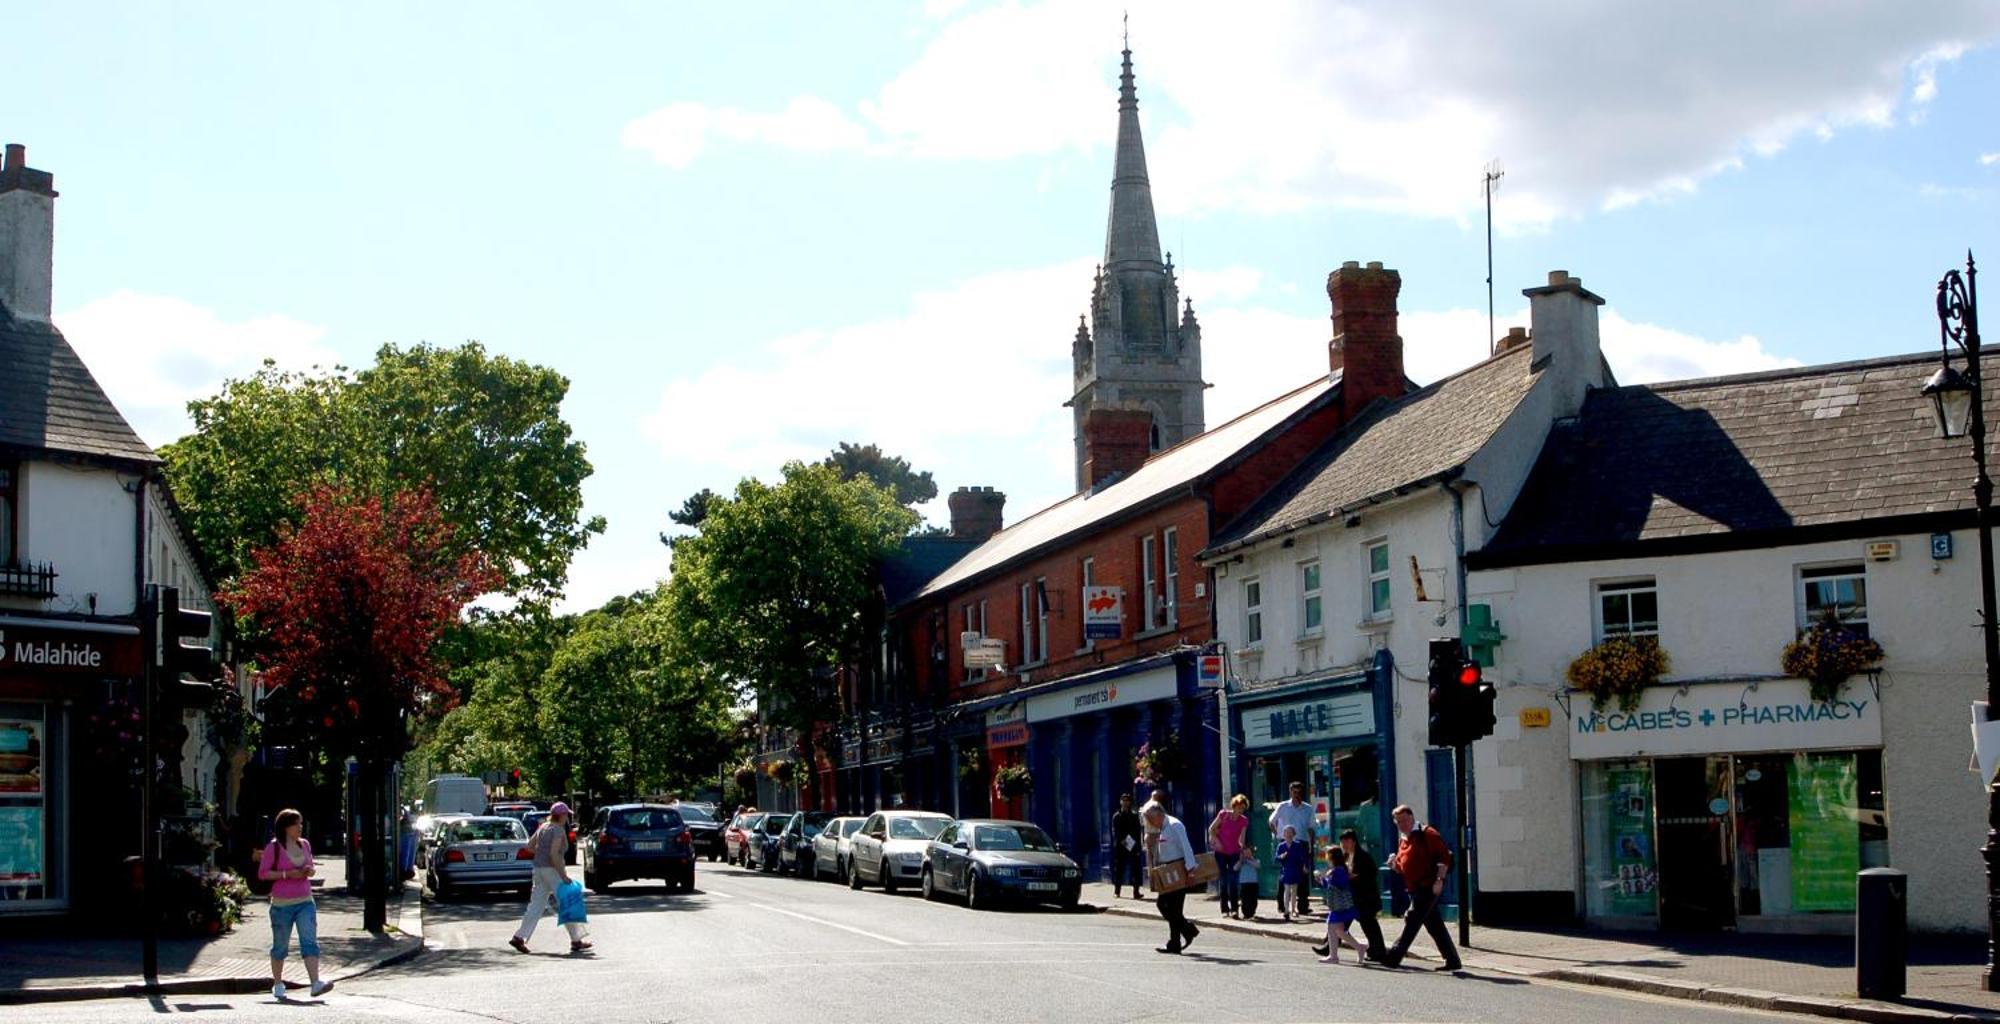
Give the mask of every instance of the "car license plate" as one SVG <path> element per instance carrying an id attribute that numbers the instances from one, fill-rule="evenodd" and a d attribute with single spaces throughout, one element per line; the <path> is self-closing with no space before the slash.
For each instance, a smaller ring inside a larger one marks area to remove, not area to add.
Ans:
<path id="1" fill-rule="evenodd" d="M 638 841 L 633 843 L 634 849 L 640 851 L 659 851 L 664 849 L 664 841 Z"/>
<path id="2" fill-rule="evenodd" d="M 1026 887 L 1030 891 L 1055 891 L 1059 886 L 1053 882 L 1029 882 Z"/>
<path id="3" fill-rule="evenodd" d="M 499 852 L 494 852 L 490 853 L 475 853 L 473 859 L 480 862 L 501 861 L 510 859 L 510 854 Z"/>

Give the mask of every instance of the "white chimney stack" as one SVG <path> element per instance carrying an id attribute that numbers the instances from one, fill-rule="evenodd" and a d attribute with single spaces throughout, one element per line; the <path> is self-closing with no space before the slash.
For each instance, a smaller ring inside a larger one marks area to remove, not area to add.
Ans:
<path id="1" fill-rule="evenodd" d="M 1580 410 L 1585 390 L 1612 383 L 1604 378 L 1597 311 L 1605 300 L 1584 288 L 1581 280 L 1560 269 L 1549 272 L 1547 285 L 1522 291 L 1530 301 L 1531 327 L 1527 341 L 1532 347 L 1532 363 L 1537 366 L 1548 364 L 1565 384 L 1559 391 L 1559 416 L 1573 415 Z"/>
<path id="2" fill-rule="evenodd" d="M 52 174 L 27 168 L 24 145 L 7 144 L 0 164 L 0 306 L 15 318 L 47 322 L 51 315 L 52 293 L 54 191 Z"/>

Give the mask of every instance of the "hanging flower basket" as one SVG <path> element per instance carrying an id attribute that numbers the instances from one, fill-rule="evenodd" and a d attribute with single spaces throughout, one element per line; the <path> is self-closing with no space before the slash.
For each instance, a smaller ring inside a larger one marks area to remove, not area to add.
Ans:
<path id="1" fill-rule="evenodd" d="M 1567 667 L 1566 676 L 1571 687 L 1589 694 L 1593 709 L 1601 710 L 1615 698 L 1621 711 L 1629 713 L 1638 707 L 1643 690 L 1654 683 L 1671 668 L 1671 659 L 1654 636 L 1611 637 L 1580 655 Z"/>
<path id="2" fill-rule="evenodd" d="M 964 780 L 975 780 L 980 778 L 984 775 L 986 768 L 985 760 L 979 748 L 968 748 L 962 752 L 958 770 L 960 778 Z"/>
<path id="3" fill-rule="evenodd" d="M 1010 799 L 1031 793 L 1033 788 L 1033 781 L 1031 773 L 1027 766 L 1022 764 L 1013 764 L 1000 768 L 995 775 L 995 790 L 1002 796 Z"/>
<path id="4" fill-rule="evenodd" d="M 1798 638 L 1786 645 L 1781 656 L 1783 670 L 1787 675 L 1808 681 L 1811 700 L 1817 703 L 1829 702 L 1837 696 L 1842 685 L 1850 676 L 1876 667 L 1886 655 L 1881 644 L 1829 615 L 1799 634 Z"/>
<path id="5" fill-rule="evenodd" d="M 754 793 L 757 781 L 757 769 L 753 766 L 748 764 L 738 765 L 732 776 L 737 788 L 741 791 Z"/>
<path id="6" fill-rule="evenodd" d="M 1182 777 L 1186 767 L 1185 758 L 1176 737 L 1169 735 L 1162 743 L 1155 744 L 1148 742 L 1139 747 L 1134 758 L 1134 786 L 1164 786 Z"/>

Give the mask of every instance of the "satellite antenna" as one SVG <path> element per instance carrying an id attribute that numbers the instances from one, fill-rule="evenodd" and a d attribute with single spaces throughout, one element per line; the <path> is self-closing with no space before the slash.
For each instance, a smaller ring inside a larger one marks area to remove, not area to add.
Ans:
<path id="1" fill-rule="evenodd" d="M 1492 221 L 1492 198 L 1504 173 L 1502 162 L 1497 157 L 1490 160 L 1484 168 L 1482 181 L 1486 213 L 1487 285 L 1489 314 L 1489 355 L 1497 341 L 1494 310 Z"/>

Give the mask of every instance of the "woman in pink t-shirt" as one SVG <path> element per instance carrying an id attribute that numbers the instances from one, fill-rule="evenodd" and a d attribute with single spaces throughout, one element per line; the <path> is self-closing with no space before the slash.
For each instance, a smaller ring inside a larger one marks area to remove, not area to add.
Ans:
<path id="1" fill-rule="evenodd" d="M 1238 868 L 1243 851 L 1249 820 L 1244 812 L 1250 804 L 1246 795 L 1238 794 L 1229 801 L 1229 806 L 1219 811 L 1207 830 L 1207 838 L 1211 850 L 1215 855 L 1220 874 L 1220 895 L 1223 917 L 1237 917 L 1241 908 Z"/>
<path id="2" fill-rule="evenodd" d="M 292 930 L 297 929 L 300 950 L 309 978 L 311 995 L 318 997 L 332 988 L 332 984 L 321 980 L 315 908 L 311 880 L 316 871 L 310 846 L 302 838 L 302 814 L 293 808 L 280 811 L 274 818 L 274 838 L 267 844 L 259 863 L 258 878 L 272 883 L 268 909 L 274 938 L 270 953 L 273 983 L 272 994 L 280 1002 L 286 998 L 283 968 Z"/>

